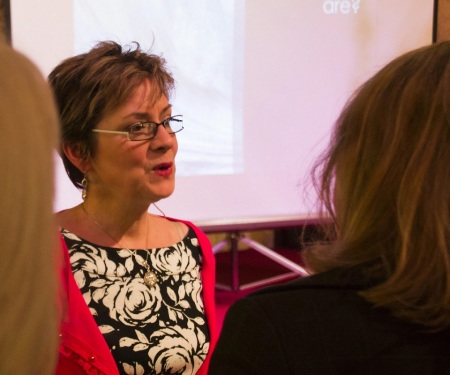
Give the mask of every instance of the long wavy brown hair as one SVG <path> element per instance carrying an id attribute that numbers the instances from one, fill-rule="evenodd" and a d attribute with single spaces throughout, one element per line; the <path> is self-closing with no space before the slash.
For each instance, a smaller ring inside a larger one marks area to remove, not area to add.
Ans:
<path id="1" fill-rule="evenodd" d="M 450 323 L 450 42 L 442 42 L 406 53 L 389 63 L 358 89 L 348 102 L 337 121 L 329 148 L 315 166 L 313 176 L 320 200 L 323 216 L 332 219 L 333 224 L 328 234 L 333 241 L 312 246 L 305 253 L 306 262 L 315 273 L 339 267 L 350 267 L 371 261 L 378 266 L 372 270 L 375 276 L 384 280 L 378 285 L 360 294 L 376 306 L 386 307 L 397 317 L 435 329 L 447 328 Z"/>

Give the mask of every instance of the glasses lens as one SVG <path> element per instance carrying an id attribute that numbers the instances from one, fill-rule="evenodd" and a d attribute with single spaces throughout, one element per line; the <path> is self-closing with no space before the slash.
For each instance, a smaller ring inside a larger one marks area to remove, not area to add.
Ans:
<path id="1" fill-rule="evenodd" d="M 148 139 L 154 136 L 154 130 L 156 125 L 154 123 L 148 122 L 150 123 L 139 123 L 134 125 L 129 128 L 129 138 L 132 140 L 143 140 Z"/>
<path id="2" fill-rule="evenodd" d="M 129 128 L 129 140 L 136 141 L 152 139 L 156 134 L 156 130 L 159 125 L 163 125 L 167 132 L 172 134 L 180 131 L 184 128 L 183 123 L 183 115 L 178 115 L 167 119 L 161 124 L 157 124 L 152 122 L 146 122 L 138 123 L 134 125 Z"/>
<path id="3" fill-rule="evenodd" d="M 183 130 L 184 126 L 183 125 L 183 119 L 182 115 L 176 115 L 178 116 L 174 116 L 167 120 L 166 129 L 172 133 L 176 133 L 182 130 Z"/>

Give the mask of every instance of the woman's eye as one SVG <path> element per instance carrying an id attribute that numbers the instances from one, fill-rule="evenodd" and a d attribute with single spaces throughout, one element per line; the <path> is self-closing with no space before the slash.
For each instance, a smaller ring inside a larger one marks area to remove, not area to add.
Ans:
<path id="1" fill-rule="evenodd" d="M 142 132 L 145 126 L 142 124 L 140 123 L 132 125 L 129 129 L 129 132 L 134 134 Z"/>

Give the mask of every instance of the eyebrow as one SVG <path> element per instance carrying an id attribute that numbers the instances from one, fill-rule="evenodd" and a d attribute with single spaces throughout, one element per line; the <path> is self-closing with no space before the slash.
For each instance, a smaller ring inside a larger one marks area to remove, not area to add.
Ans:
<path id="1" fill-rule="evenodd" d="M 124 117 L 124 121 L 125 120 L 129 118 L 135 118 L 149 120 L 149 116 L 147 112 L 132 112 Z M 172 108 L 172 104 L 169 103 L 168 105 L 161 110 L 161 114 L 167 111 Z"/>

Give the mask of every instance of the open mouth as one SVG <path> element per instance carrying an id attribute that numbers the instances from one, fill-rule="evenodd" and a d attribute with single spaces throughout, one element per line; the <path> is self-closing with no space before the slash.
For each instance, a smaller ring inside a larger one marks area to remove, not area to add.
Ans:
<path id="1" fill-rule="evenodd" d="M 163 163 L 158 165 L 153 169 L 156 171 L 165 171 L 172 167 L 172 163 Z"/>
<path id="2" fill-rule="evenodd" d="M 153 171 L 158 175 L 165 177 L 169 176 L 172 174 L 173 168 L 173 163 L 161 163 L 154 167 Z"/>

